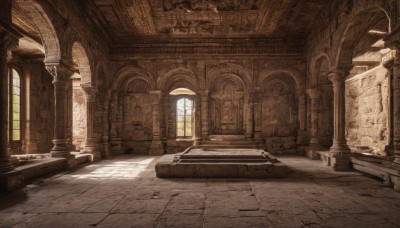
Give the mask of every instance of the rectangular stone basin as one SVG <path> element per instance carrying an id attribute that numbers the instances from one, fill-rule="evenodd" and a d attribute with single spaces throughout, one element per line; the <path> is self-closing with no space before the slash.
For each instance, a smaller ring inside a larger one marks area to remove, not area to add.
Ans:
<path id="1" fill-rule="evenodd" d="M 277 159 L 264 150 L 257 149 L 217 148 L 190 148 L 184 152 L 172 155 L 164 155 L 155 166 L 157 177 L 164 178 L 278 178 L 286 176 L 290 172 L 288 168 Z"/>

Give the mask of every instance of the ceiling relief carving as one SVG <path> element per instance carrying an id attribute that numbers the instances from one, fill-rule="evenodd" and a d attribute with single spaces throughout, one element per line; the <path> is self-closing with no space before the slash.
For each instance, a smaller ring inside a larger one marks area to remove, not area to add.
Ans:
<path id="1" fill-rule="evenodd" d="M 266 37 L 285 38 L 290 37 L 305 38 L 311 29 L 319 12 L 329 0 L 288 0 L 284 1 L 266 0 L 134 0 L 94 0 L 106 23 L 105 27 L 115 43 L 124 42 L 124 43 L 144 37 L 175 38 L 196 37 L 200 35 L 202 38 L 229 37 Z"/>

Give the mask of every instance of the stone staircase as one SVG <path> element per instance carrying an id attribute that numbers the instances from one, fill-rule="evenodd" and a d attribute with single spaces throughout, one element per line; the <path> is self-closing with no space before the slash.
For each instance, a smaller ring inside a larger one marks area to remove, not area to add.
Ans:
<path id="1" fill-rule="evenodd" d="M 194 148 L 254 148 L 254 149 L 258 148 L 256 142 L 252 140 L 246 140 L 244 135 L 211 135 L 208 140 L 202 141 L 200 145 L 194 146 Z"/>

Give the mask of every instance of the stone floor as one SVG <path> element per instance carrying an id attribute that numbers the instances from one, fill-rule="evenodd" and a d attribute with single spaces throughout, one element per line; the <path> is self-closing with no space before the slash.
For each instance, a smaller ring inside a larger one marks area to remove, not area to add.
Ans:
<path id="1" fill-rule="evenodd" d="M 125 155 L 116 158 L 89 165 L 75 171 L 63 173 L 37 180 L 19 191 L 3 194 L 0 198 L 0 227 L 159 227 L 331 227 L 400 227 L 400 194 L 389 187 L 382 186 L 380 181 L 367 177 L 355 172 L 343 173 L 335 173 L 319 162 L 300 157 L 279 157 L 294 171 L 290 177 L 283 179 L 255 180 L 237 179 L 160 179 L 155 177 L 154 167 L 157 157 L 134 156 Z"/>

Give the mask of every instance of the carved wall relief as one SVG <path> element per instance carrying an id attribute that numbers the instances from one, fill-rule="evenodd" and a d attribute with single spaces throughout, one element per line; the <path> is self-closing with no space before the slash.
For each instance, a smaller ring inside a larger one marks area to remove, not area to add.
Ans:
<path id="1" fill-rule="evenodd" d="M 225 75 L 218 78 L 215 83 L 213 83 L 214 86 L 211 91 L 209 108 L 210 112 L 210 128 L 211 134 L 223 135 L 238 134 L 244 134 L 243 118 L 244 104 L 244 88 L 243 84 L 239 79 L 232 75 Z"/>
<path id="2" fill-rule="evenodd" d="M 297 128 L 298 118 L 297 96 L 294 81 L 286 75 L 277 75 L 266 78 L 263 83 L 262 112 L 262 134 L 266 141 L 267 150 L 272 153 L 296 153 L 296 146 Z"/>
<path id="3" fill-rule="evenodd" d="M 387 70 L 381 66 L 379 66 L 371 71 L 358 75 L 346 81 L 346 135 L 349 146 L 356 150 L 358 146 L 369 147 L 376 154 L 383 154 L 384 152 L 385 145 L 387 145 L 389 140 L 388 120 L 387 118 L 389 109 L 388 90 L 388 83 Z"/>
<path id="4" fill-rule="evenodd" d="M 149 87 L 146 81 L 139 80 L 134 80 L 128 84 L 123 92 L 123 120 L 122 129 L 123 131 L 122 138 L 124 141 L 124 145 L 128 150 L 134 148 L 134 153 L 147 153 L 149 145 L 152 139 L 152 98 L 150 94 L 148 94 Z"/>

